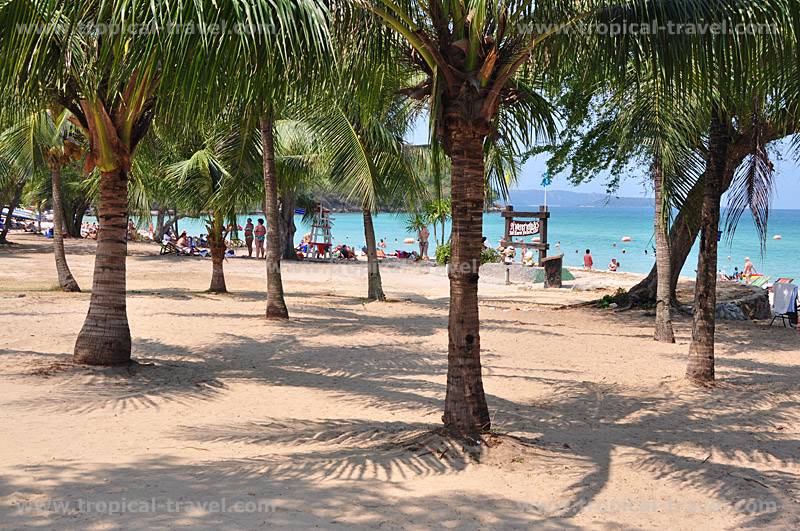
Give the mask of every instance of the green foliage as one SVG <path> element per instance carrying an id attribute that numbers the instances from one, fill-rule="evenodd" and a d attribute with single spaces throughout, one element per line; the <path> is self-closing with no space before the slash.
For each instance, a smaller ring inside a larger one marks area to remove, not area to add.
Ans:
<path id="1" fill-rule="evenodd" d="M 436 249 L 436 262 L 440 265 L 444 265 L 448 263 L 450 259 L 451 255 L 451 247 L 449 243 L 441 245 L 438 245 Z"/>
<path id="2" fill-rule="evenodd" d="M 502 258 L 499 252 L 494 249 L 484 247 L 481 252 L 481 265 L 488 263 L 498 263 L 502 261 Z M 450 261 L 451 255 L 451 247 L 450 243 L 438 246 L 436 250 L 436 262 L 440 265 L 444 265 Z"/>

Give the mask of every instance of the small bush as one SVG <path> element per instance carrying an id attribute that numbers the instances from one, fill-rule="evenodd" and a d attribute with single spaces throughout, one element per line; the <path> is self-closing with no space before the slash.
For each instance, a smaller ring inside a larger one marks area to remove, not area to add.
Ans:
<path id="1" fill-rule="evenodd" d="M 502 258 L 499 252 L 493 249 L 484 247 L 480 255 L 481 265 L 488 263 L 497 263 L 501 262 Z M 444 245 L 438 246 L 436 250 L 436 262 L 440 265 L 445 265 L 450 261 L 451 255 L 451 247 L 450 242 Z"/>

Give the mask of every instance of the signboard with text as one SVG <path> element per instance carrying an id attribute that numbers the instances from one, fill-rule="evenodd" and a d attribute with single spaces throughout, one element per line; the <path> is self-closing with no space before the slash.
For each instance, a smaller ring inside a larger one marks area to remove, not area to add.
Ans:
<path id="1" fill-rule="evenodd" d="M 534 235 L 540 232 L 540 221 L 519 221 L 511 219 L 509 226 L 509 231 L 508 236 L 512 237 L 517 236 L 517 237 Z"/>
<path id="2" fill-rule="evenodd" d="M 524 249 L 530 248 L 539 250 L 539 264 L 546 257 L 549 246 L 547 239 L 547 225 L 550 214 L 546 206 L 540 206 L 539 210 L 526 212 L 515 211 L 511 205 L 507 205 L 505 209 L 501 214 L 505 220 L 505 235 L 500 245 L 507 246 L 517 246 Z M 518 238 L 532 237 L 534 238 L 521 239 Z"/>

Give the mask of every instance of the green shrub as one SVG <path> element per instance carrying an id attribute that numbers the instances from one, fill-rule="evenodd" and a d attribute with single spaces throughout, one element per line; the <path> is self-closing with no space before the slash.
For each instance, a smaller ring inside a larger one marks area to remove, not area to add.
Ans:
<path id="1" fill-rule="evenodd" d="M 481 265 L 488 263 L 496 263 L 501 262 L 502 258 L 499 252 L 493 249 L 484 247 L 481 253 Z M 447 244 L 438 246 L 436 250 L 436 262 L 440 265 L 444 265 L 450 261 L 451 253 L 451 247 L 449 242 Z"/>

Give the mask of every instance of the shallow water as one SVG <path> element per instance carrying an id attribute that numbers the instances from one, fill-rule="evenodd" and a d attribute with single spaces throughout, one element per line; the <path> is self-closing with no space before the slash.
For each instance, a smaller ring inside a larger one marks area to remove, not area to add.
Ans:
<path id="1" fill-rule="evenodd" d="M 616 258 L 622 264 L 621 271 L 647 273 L 654 263 L 653 248 L 652 208 L 598 208 L 552 207 L 548 229 L 552 255 L 563 251 L 567 266 L 582 266 L 582 255 L 586 248 L 591 249 L 596 268 L 605 268 L 611 258 Z M 720 243 L 719 266 L 731 274 L 734 266 L 743 267 L 744 257 L 749 256 L 758 270 L 774 277 L 787 276 L 800 280 L 800 210 L 772 210 L 769 222 L 769 235 L 763 257 L 755 228 L 750 219 L 744 217 L 731 243 L 724 233 Z M 404 244 L 403 239 L 414 236 L 405 230 L 407 215 L 383 213 L 375 216 L 376 238 L 386 240 L 387 249 L 415 250 L 415 244 Z M 361 213 L 333 213 L 333 236 L 335 244 L 344 243 L 360 248 L 364 245 L 363 220 Z M 500 213 L 484 214 L 484 234 L 495 245 L 503 235 L 504 223 Z M 206 232 L 204 219 L 183 218 L 179 222 L 179 230 L 186 230 L 191 236 Z M 681 273 L 693 277 L 697 261 L 697 244 Z M 310 228 L 298 215 L 295 221 L 298 227 L 296 237 L 298 241 Z M 239 216 L 238 221 L 243 226 L 247 217 L 258 218 L 256 214 Z M 630 236 L 632 241 L 624 244 L 620 241 L 623 236 Z M 431 234 L 431 255 L 436 244 Z M 783 235 L 781 240 L 772 240 L 774 234 Z M 449 235 L 449 223 L 444 232 Z M 519 211 L 527 207 L 515 207 Z"/>

